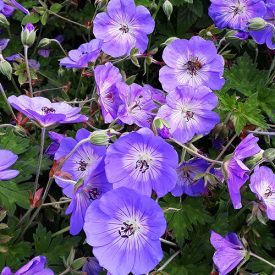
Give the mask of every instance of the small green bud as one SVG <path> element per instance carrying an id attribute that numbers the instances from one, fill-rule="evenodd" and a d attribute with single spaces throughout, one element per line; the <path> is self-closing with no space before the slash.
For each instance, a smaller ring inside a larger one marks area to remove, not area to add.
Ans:
<path id="1" fill-rule="evenodd" d="M 11 80 L 12 71 L 12 67 L 9 62 L 5 60 L 1 54 L 0 55 L 0 72 L 4 75 L 10 80 Z"/>
<path id="2" fill-rule="evenodd" d="M 249 22 L 249 27 L 248 25 L 249 30 L 260 30 L 266 27 L 267 23 L 263 18 L 257 17 L 252 19 Z"/>
<path id="3" fill-rule="evenodd" d="M 3 27 L 8 27 L 10 25 L 6 17 L 1 13 L 0 14 L 0 25 L 5 26 Z"/>
<path id="4" fill-rule="evenodd" d="M 169 38 L 164 42 L 160 45 L 162 46 L 166 46 L 170 44 L 175 40 L 179 38 L 176 37 L 171 37 Z"/>
<path id="5" fill-rule="evenodd" d="M 21 37 L 21 41 L 24 46 L 28 46 L 28 47 L 32 46 L 35 41 L 36 37 L 36 32 L 35 28 L 31 23 L 27 23 L 23 29 L 22 27 Z"/>
<path id="6" fill-rule="evenodd" d="M 170 18 L 171 16 L 173 11 L 173 7 L 172 3 L 168 0 L 165 0 L 165 1 L 162 7 L 164 12 L 170 22 Z"/>
<path id="7" fill-rule="evenodd" d="M 263 154 L 263 158 L 268 161 L 272 162 L 275 158 L 275 150 L 274 148 L 270 148 L 266 150 L 265 150 Z"/>
<path id="8" fill-rule="evenodd" d="M 38 45 L 38 47 L 45 47 L 50 45 L 51 43 L 51 39 L 46 38 L 42 38 L 44 39 L 41 39 Z"/>
<path id="9" fill-rule="evenodd" d="M 108 132 L 110 131 L 108 130 L 100 130 L 92 132 L 91 137 L 90 135 L 90 140 L 92 144 L 99 145 L 108 145 L 109 143 L 110 136 Z"/>
<path id="10" fill-rule="evenodd" d="M 79 258 L 73 261 L 73 264 L 72 262 L 71 267 L 73 270 L 77 270 L 81 268 L 87 261 L 88 260 L 84 257 L 80 257 L 82 258 Z"/>

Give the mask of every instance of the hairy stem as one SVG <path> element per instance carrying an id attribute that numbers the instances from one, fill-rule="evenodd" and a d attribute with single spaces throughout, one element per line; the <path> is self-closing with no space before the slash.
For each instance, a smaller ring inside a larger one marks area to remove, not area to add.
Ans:
<path id="1" fill-rule="evenodd" d="M 164 270 L 167 265 L 179 254 L 180 254 L 181 251 L 180 250 L 178 251 L 171 256 L 157 271 L 161 271 Z"/>
<path id="2" fill-rule="evenodd" d="M 254 257 L 263 262 L 273 267 L 274 269 L 275 267 L 275 265 L 263 258 L 251 252 L 249 254 Z"/>
<path id="3" fill-rule="evenodd" d="M 30 70 L 28 58 L 28 49 L 29 47 L 25 45 L 24 46 L 24 55 L 26 67 L 27 74 L 29 85 L 29 91 L 31 94 L 31 96 L 33 96 L 33 92 L 32 81 Z"/>

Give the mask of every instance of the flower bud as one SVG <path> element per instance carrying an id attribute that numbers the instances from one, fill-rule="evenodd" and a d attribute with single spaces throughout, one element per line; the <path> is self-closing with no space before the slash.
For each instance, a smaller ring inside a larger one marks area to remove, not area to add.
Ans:
<path id="1" fill-rule="evenodd" d="M 164 139 L 169 139 L 171 136 L 169 129 L 170 128 L 167 122 L 164 120 L 160 118 L 156 118 L 153 122 L 154 123 L 154 127 L 155 127 L 157 131 L 159 136 L 160 136 Z"/>
<path id="2" fill-rule="evenodd" d="M 6 17 L 1 13 L 0 14 L 0 25 L 5 26 L 3 27 L 8 27 L 10 25 Z"/>
<path id="3" fill-rule="evenodd" d="M 108 133 L 109 130 L 100 130 L 92 132 L 91 137 L 90 135 L 90 140 L 92 144 L 99 145 L 108 145 L 109 143 L 110 135 Z"/>
<path id="4" fill-rule="evenodd" d="M 0 73 L 1 73 L 7 77 L 8 77 L 9 81 L 11 79 L 12 71 L 12 67 L 9 62 L 5 60 L 1 54 L 0 55 Z"/>
<path id="5" fill-rule="evenodd" d="M 255 17 L 257 18 L 254 18 L 249 21 L 249 25 L 248 26 L 249 30 L 260 30 L 266 27 L 267 23 L 265 20 L 259 17 Z"/>
<path id="6" fill-rule="evenodd" d="M 263 158 L 268 161 L 272 162 L 275 158 L 275 150 L 274 148 L 270 148 L 266 150 L 265 150 L 263 154 Z"/>
<path id="7" fill-rule="evenodd" d="M 46 38 L 42 38 L 44 39 L 41 39 L 38 45 L 38 47 L 45 47 L 50 45 L 51 43 L 51 39 Z"/>
<path id="8" fill-rule="evenodd" d="M 35 28 L 31 23 L 27 23 L 24 28 L 24 30 L 22 27 L 21 37 L 21 41 L 24 46 L 28 46 L 28 47 L 32 46 L 36 38 L 36 32 Z"/>
<path id="9" fill-rule="evenodd" d="M 173 11 L 173 7 L 172 3 L 168 0 L 165 0 L 165 1 L 162 7 L 164 12 L 170 22 L 170 18 L 171 16 Z"/>

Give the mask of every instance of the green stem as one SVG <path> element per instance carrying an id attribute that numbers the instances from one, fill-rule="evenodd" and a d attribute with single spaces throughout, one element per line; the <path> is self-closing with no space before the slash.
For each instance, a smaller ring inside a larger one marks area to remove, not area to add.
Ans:
<path id="1" fill-rule="evenodd" d="M 273 70 L 275 67 L 275 56 L 273 59 L 270 67 L 269 70 L 267 77 L 267 85 L 271 79 L 271 75 Z"/>
<path id="2" fill-rule="evenodd" d="M 265 259 L 251 252 L 249 254 L 254 257 L 263 262 L 273 267 L 274 269 L 275 267 L 275 265 L 271 263 Z"/>
<path id="3" fill-rule="evenodd" d="M 160 239 L 161 242 L 169 245 L 175 247 L 177 247 L 177 244 L 174 243 L 161 238 Z"/>
<path id="4" fill-rule="evenodd" d="M 197 156 L 209 162 L 221 165 L 223 164 L 223 162 L 214 160 L 206 157 L 202 155 L 185 145 L 180 143 L 174 139 L 172 138 L 169 139 L 183 148 L 186 149 L 187 152 L 194 156 Z"/>
<path id="5" fill-rule="evenodd" d="M 11 103 L 9 103 L 4 90 L 2 85 L 0 82 L 0 90 L 3 97 L 9 109 L 14 120 L 17 121 L 17 119 L 10 104 Z"/>
<path id="6" fill-rule="evenodd" d="M 74 21 L 64 17 L 50 10 L 47 10 L 49 13 L 63 20 L 73 24 L 84 28 L 87 29 L 87 28 L 86 26 Z"/>
<path id="7" fill-rule="evenodd" d="M 110 124 L 108 128 L 112 128 L 116 123 L 119 119 L 118 117 L 114 119 Z"/>
<path id="8" fill-rule="evenodd" d="M 59 275 L 63 275 L 68 274 L 71 270 L 72 269 L 68 268 L 66 270 L 60 273 L 59 274 Z"/>
<path id="9" fill-rule="evenodd" d="M 18 94 L 21 94 L 21 92 L 16 83 L 12 75 L 11 77 L 11 81 L 14 87 Z"/>
<path id="10" fill-rule="evenodd" d="M 168 264 L 179 254 L 180 254 L 181 251 L 180 250 L 178 251 L 171 256 L 157 271 L 161 271 L 165 269 Z"/>
<path id="11" fill-rule="evenodd" d="M 42 204 L 42 207 L 51 206 L 53 206 L 63 204 L 70 203 L 71 201 L 71 199 L 67 200 L 59 201 L 55 202 L 47 203 Z"/>
<path id="12" fill-rule="evenodd" d="M 260 135 L 275 136 L 275 132 L 271 132 L 257 131 L 249 131 L 247 132 Z"/>
<path id="13" fill-rule="evenodd" d="M 55 237 L 69 231 L 70 230 L 70 226 L 66 227 L 52 234 L 52 237 Z"/>
<path id="14" fill-rule="evenodd" d="M 29 47 L 25 45 L 24 46 L 24 55 L 26 67 L 27 74 L 29 85 L 29 90 L 31 94 L 31 96 L 33 96 L 33 92 L 32 81 L 30 70 L 28 58 L 28 49 Z"/>
<path id="15" fill-rule="evenodd" d="M 64 54 L 66 57 L 67 55 L 67 53 L 59 41 L 55 39 L 51 39 L 51 41 L 55 42 L 60 48 Z"/>
<path id="16" fill-rule="evenodd" d="M 39 176 L 40 174 L 42 164 L 43 156 L 44 147 L 45 141 L 46 128 L 42 128 L 41 131 L 41 136 L 40 151 L 38 163 L 38 167 L 37 168 L 35 181 L 34 188 L 34 193 L 35 193 L 38 187 Z"/>

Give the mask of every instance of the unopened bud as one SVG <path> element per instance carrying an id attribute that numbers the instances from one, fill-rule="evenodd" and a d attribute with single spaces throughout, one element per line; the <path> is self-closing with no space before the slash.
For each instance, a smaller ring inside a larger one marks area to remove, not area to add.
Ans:
<path id="1" fill-rule="evenodd" d="M 156 118 L 153 122 L 158 134 L 160 136 L 164 139 L 169 139 L 171 136 L 169 129 L 170 128 L 168 122 L 160 118 Z"/>
<path id="2" fill-rule="evenodd" d="M 3 27 L 8 27 L 10 25 L 6 17 L 1 13 L 0 14 L 0 25 L 5 26 Z"/>
<path id="3" fill-rule="evenodd" d="M 175 40 L 179 38 L 176 37 L 172 37 L 168 38 L 165 42 L 160 45 L 162 46 L 166 46 L 170 44 Z"/>
<path id="4" fill-rule="evenodd" d="M 36 38 L 36 32 L 35 28 L 31 23 L 27 23 L 23 29 L 22 27 L 21 37 L 21 41 L 24 46 L 28 46 L 28 47 L 32 46 Z"/>
<path id="5" fill-rule="evenodd" d="M 271 162 L 275 159 L 275 150 L 274 148 L 270 148 L 266 150 L 265 150 L 263 154 L 263 158 L 268 161 Z"/>
<path id="6" fill-rule="evenodd" d="M 249 25 L 248 26 L 249 30 L 260 30 L 266 27 L 267 23 L 263 18 L 257 17 L 255 18 L 254 18 L 249 21 Z"/>
<path id="7" fill-rule="evenodd" d="M 92 132 L 91 137 L 90 135 L 90 140 L 92 144 L 99 145 L 108 145 L 109 143 L 110 136 L 108 132 L 110 130 L 100 130 Z"/>
<path id="8" fill-rule="evenodd" d="M 9 62 L 5 60 L 2 56 L 1 54 L 0 59 L 0 72 L 4 75 L 10 80 L 11 80 L 12 71 L 12 67 Z"/>
<path id="9" fill-rule="evenodd" d="M 42 38 L 44 39 L 41 39 L 38 45 L 38 47 L 45 47 L 50 45 L 51 43 L 51 39 L 46 38 Z"/>
<path id="10" fill-rule="evenodd" d="M 173 7 L 172 3 L 168 0 L 165 0 L 165 1 L 162 7 L 164 12 L 170 22 L 170 18 L 171 16 L 173 11 Z"/>

